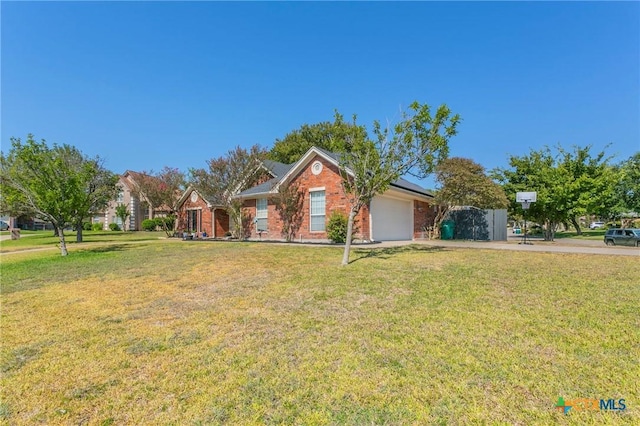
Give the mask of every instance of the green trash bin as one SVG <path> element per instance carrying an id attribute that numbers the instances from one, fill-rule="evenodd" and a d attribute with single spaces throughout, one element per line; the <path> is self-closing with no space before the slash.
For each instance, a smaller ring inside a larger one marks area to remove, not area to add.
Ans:
<path id="1" fill-rule="evenodd" d="M 445 240 L 449 240 L 453 239 L 454 233 L 454 222 L 451 220 L 445 220 L 442 225 L 441 228 L 441 239 Z"/>

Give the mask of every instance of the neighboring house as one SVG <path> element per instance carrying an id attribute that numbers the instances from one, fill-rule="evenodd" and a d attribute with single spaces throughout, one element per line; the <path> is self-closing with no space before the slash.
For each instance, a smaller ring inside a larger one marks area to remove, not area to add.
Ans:
<path id="1" fill-rule="evenodd" d="M 101 214 L 96 214 L 92 219 L 92 223 L 102 223 L 105 230 L 109 230 L 109 224 L 114 223 L 118 224 L 121 229 L 136 231 L 142 230 L 142 220 L 162 215 L 167 212 L 154 212 L 145 201 L 140 199 L 135 190 L 136 186 L 135 182 L 137 177 L 141 175 L 141 173 L 127 170 L 120 178 L 118 184 L 119 191 L 116 199 L 110 202 L 105 212 Z M 119 204 L 123 204 L 127 205 L 130 214 L 125 223 L 121 223 L 121 219 L 116 216 L 115 209 Z"/>
<path id="2" fill-rule="evenodd" d="M 222 238 L 228 236 L 233 225 L 229 215 L 225 207 L 215 200 L 218 198 L 214 195 L 203 194 L 191 186 L 182 194 L 177 204 L 177 222 L 176 229 L 180 232 L 194 233 L 202 236 L 205 232 L 207 237 L 218 238 Z M 277 176 L 282 175 L 288 170 L 290 166 L 270 160 L 265 160 L 258 166 L 266 172 L 259 181 L 261 183 Z"/>
<path id="3" fill-rule="evenodd" d="M 182 195 L 177 204 L 177 220 L 176 229 L 180 232 L 194 233 L 202 236 L 205 232 L 207 237 L 220 238 L 227 236 L 230 228 L 230 220 L 225 208 L 215 203 L 215 197 L 203 195 L 194 188 L 190 186 Z"/>
<path id="4" fill-rule="evenodd" d="M 312 147 L 298 162 L 288 165 L 272 162 L 267 163 L 274 177 L 263 183 L 240 193 L 236 196 L 243 201 L 244 214 L 251 219 L 247 233 L 249 238 L 278 240 L 282 239 L 282 224 L 272 199 L 277 195 L 279 185 L 288 184 L 297 184 L 299 189 L 304 192 L 303 215 L 302 224 L 295 239 L 327 241 L 326 227 L 330 213 L 337 209 L 348 215 L 350 204 L 342 186 L 337 154 Z M 370 205 L 362 208 L 356 218 L 357 239 L 365 241 L 408 240 L 424 237 L 425 228 L 433 225 L 434 212 L 432 206 L 434 196 L 421 187 L 403 179 L 398 179 L 384 194 L 374 197 Z"/>

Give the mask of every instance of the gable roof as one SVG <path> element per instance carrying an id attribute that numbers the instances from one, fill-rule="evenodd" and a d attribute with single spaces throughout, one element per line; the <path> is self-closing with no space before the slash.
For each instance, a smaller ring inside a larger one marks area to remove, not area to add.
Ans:
<path id="1" fill-rule="evenodd" d="M 275 178 L 279 177 L 284 176 L 293 165 L 294 164 L 286 164 L 271 160 L 265 160 L 261 163 L 263 168 L 264 168 Z"/>
<path id="2" fill-rule="evenodd" d="M 332 152 L 313 146 L 295 163 L 287 165 L 269 160 L 265 160 L 265 168 L 273 172 L 274 177 L 268 181 L 256 186 L 243 191 L 236 196 L 239 198 L 247 198 L 251 196 L 272 194 L 276 192 L 279 185 L 301 172 L 316 155 L 320 156 L 330 163 L 340 168 L 340 154 Z M 402 177 L 389 185 L 394 189 L 419 195 L 424 197 L 433 198 L 433 194 L 415 183 L 410 182 Z M 346 173 L 353 174 L 348 168 Z M 274 162 L 277 166 L 272 168 Z M 275 173 L 277 167 L 277 173 Z"/>
<path id="3" fill-rule="evenodd" d="M 184 192 L 180 198 L 177 203 L 178 209 L 182 207 L 182 206 L 190 196 L 192 192 L 196 192 L 205 202 L 208 208 L 218 207 L 222 207 L 219 202 L 217 204 L 215 197 L 209 195 L 203 194 L 194 187 L 191 184 Z"/>

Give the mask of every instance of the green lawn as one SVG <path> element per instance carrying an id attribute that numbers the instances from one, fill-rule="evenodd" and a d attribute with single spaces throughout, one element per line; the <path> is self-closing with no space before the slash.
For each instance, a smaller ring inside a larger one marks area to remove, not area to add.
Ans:
<path id="1" fill-rule="evenodd" d="M 273 244 L 160 240 L 75 247 L 67 258 L 50 251 L 2 255 L 2 325 L 0 418 L 7 424 L 306 424 L 640 424 L 639 357 L 640 262 L 630 257 L 445 249 L 416 246 L 394 249 L 354 250 L 350 266 L 340 268 L 341 248 Z M 558 398 L 626 399 L 626 413 L 575 410 L 565 416 L 553 408 Z"/>
<path id="2" fill-rule="evenodd" d="M 165 232 L 142 232 L 100 231 L 83 231 L 83 243 L 76 243 L 76 231 L 65 231 L 65 240 L 70 250 L 85 245 L 90 245 L 97 243 L 105 244 L 124 243 L 135 241 L 157 240 L 157 239 L 166 238 Z M 59 246 L 59 237 L 53 236 L 53 231 L 48 230 L 46 231 L 21 231 L 21 237 L 17 240 L 5 240 L 0 242 L 0 253 L 25 250 L 37 248 L 55 248 Z M 10 235 L 9 231 L 1 233 L 4 235 Z"/>
<path id="3" fill-rule="evenodd" d="M 602 241 L 606 230 L 604 229 L 596 229 L 592 230 L 588 229 L 583 229 L 581 235 L 577 235 L 576 230 L 570 230 L 556 233 L 554 237 L 559 239 L 566 238 L 573 238 L 593 240 L 597 240 Z"/>

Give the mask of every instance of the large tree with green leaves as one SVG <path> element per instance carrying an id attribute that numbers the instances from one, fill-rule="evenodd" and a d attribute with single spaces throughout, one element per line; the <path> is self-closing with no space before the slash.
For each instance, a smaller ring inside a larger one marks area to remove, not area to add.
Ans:
<path id="1" fill-rule="evenodd" d="M 366 138 L 366 131 L 364 127 L 345 121 L 343 116 L 336 111 L 333 122 L 327 121 L 314 124 L 304 124 L 299 128 L 289 133 L 282 139 L 276 140 L 273 147 L 268 154 L 268 158 L 272 160 L 287 164 L 293 163 L 297 161 L 313 146 L 332 152 L 347 152 L 351 150 L 350 141 Z"/>
<path id="2" fill-rule="evenodd" d="M 78 193 L 78 202 L 73 226 L 76 230 L 76 242 L 83 242 L 83 221 L 88 218 L 97 213 L 102 213 L 108 205 L 108 204 L 116 195 L 118 190 L 117 186 L 118 176 L 104 167 L 101 159 L 97 157 L 92 159 L 82 157 L 79 151 L 72 149 L 66 153 L 71 158 L 75 158 L 77 170 L 84 184 L 84 191 Z"/>
<path id="3" fill-rule="evenodd" d="M 433 114 L 429 105 L 413 102 L 406 111 L 402 112 L 400 121 L 394 125 L 384 127 L 376 120 L 373 125 L 373 139 L 368 139 L 364 126 L 345 142 L 351 149 L 340 156 L 340 166 L 343 186 L 351 202 L 348 217 L 347 237 L 342 262 L 343 266 L 348 264 L 354 223 L 354 219 L 363 206 L 370 204 L 375 195 L 384 193 L 392 183 L 404 175 L 411 175 L 421 179 L 432 173 L 437 164 L 448 156 L 448 140 L 457 133 L 457 126 L 460 121 L 459 114 L 453 115 L 447 105 L 441 105 Z M 353 126 L 358 127 L 354 118 Z"/>
<path id="4" fill-rule="evenodd" d="M 612 179 L 611 168 L 603 151 L 594 155 L 590 152 L 591 146 L 582 147 L 576 146 L 570 152 L 557 145 L 554 152 L 549 146 L 522 156 L 511 156 L 509 162 L 510 168 L 494 170 L 493 176 L 501 182 L 511 204 L 510 209 L 513 215 L 522 212 L 520 204 L 515 202 L 516 191 L 537 191 L 537 201 L 531 205 L 526 214 L 530 219 L 543 225 L 546 240 L 553 240 L 558 224 L 570 222 L 580 231 L 576 217 L 601 210 L 606 209 L 611 197 Z"/>
<path id="5" fill-rule="evenodd" d="M 620 164 L 618 168 L 619 172 L 617 184 L 615 188 L 615 192 L 619 198 L 622 213 L 635 213 L 640 214 L 640 152 L 639 151 Z"/>
<path id="6" fill-rule="evenodd" d="M 238 193 L 255 185 L 268 173 L 261 165 L 261 161 L 266 157 L 266 151 L 257 144 L 247 150 L 239 146 L 229 151 L 224 155 L 207 161 L 208 169 L 190 169 L 190 182 L 199 192 L 208 197 L 210 202 L 222 206 L 227 212 L 233 225 L 235 238 L 243 238 L 242 201 L 234 197 Z"/>
<path id="7" fill-rule="evenodd" d="M 102 167 L 101 159 L 85 157 L 79 150 L 69 145 L 54 145 L 50 148 L 44 140 L 36 141 L 30 133 L 24 143 L 18 138 L 12 138 L 10 152 L 0 155 L 0 181 L 2 185 L 2 210 L 14 214 L 29 213 L 40 219 L 51 223 L 57 231 L 60 241 L 61 254 L 65 257 L 68 253 L 63 229 L 68 226 L 77 226 L 92 213 L 104 207 L 110 198 L 115 194 L 117 177 Z"/>
<path id="8" fill-rule="evenodd" d="M 147 202 L 153 211 L 162 211 L 167 215 L 165 220 L 161 220 L 161 225 L 167 236 L 171 236 L 173 232 L 174 216 L 177 210 L 177 204 L 185 188 L 186 179 L 184 173 L 175 168 L 166 166 L 159 172 L 143 172 L 136 175 L 135 180 L 134 193 L 142 200 Z"/>
<path id="9" fill-rule="evenodd" d="M 452 157 L 441 161 L 437 166 L 435 172 L 435 179 L 438 186 L 436 193 L 437 212 L 434 225 L 434 229 L 437 236 L 441 224 L 453 206 L 471 206 L 483 209 L 496 209 L 507 208 L 509 203 L 502 187 L 486 175 L 484 167 L 470 159 L 459 157 Z"/>

